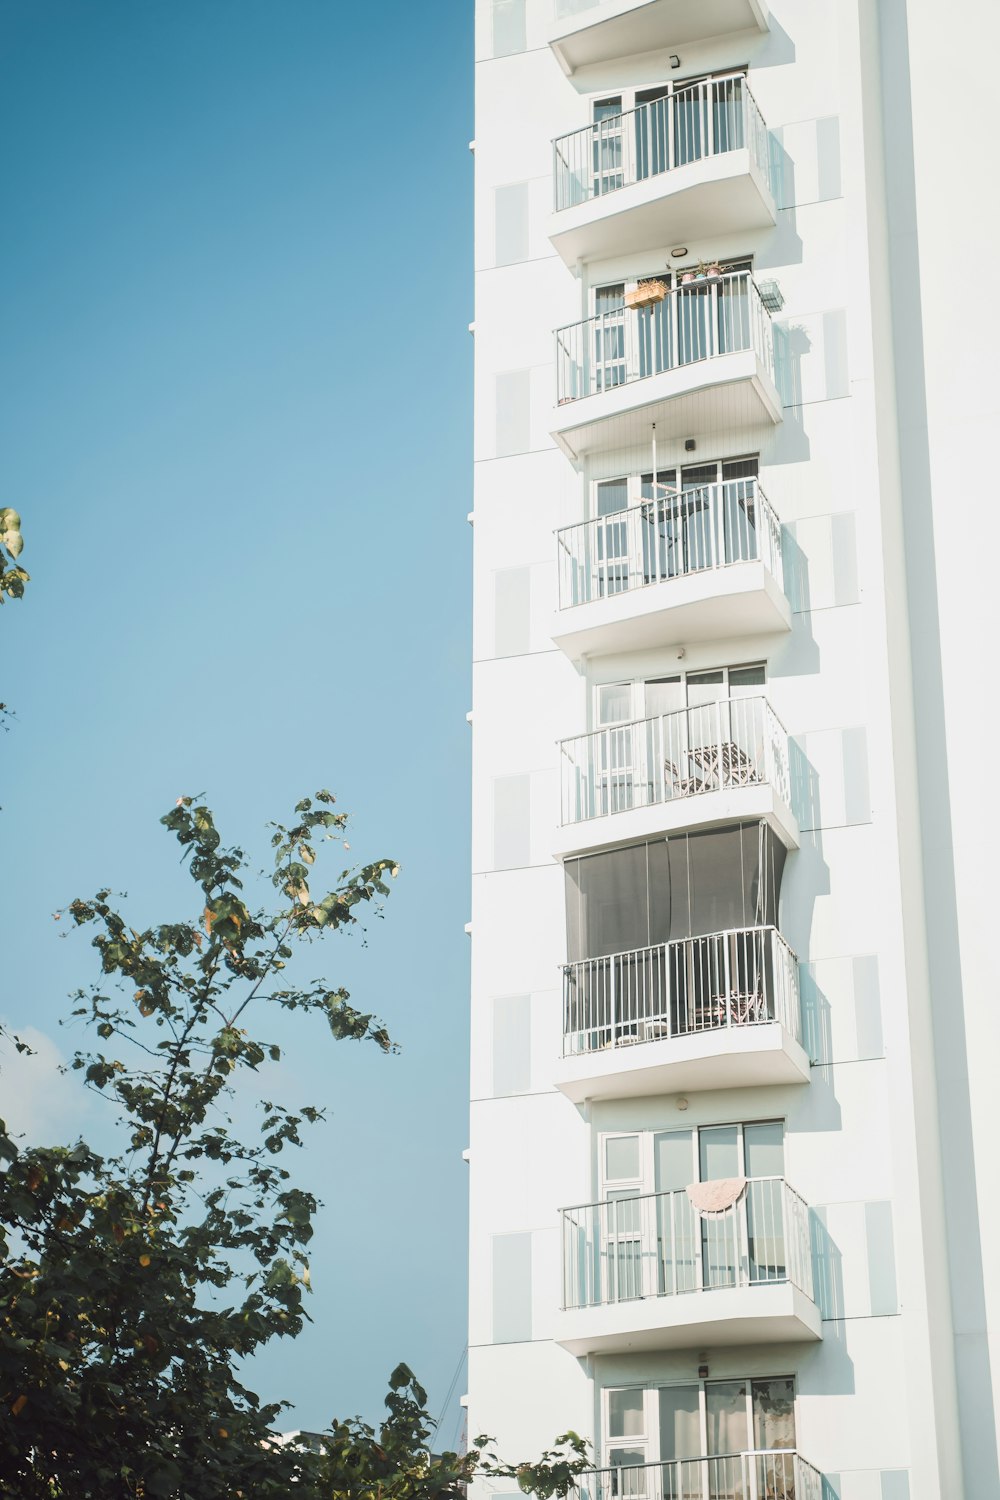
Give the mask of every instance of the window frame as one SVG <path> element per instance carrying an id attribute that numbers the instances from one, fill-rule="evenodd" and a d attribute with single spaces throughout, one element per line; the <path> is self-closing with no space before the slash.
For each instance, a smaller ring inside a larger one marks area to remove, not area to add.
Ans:
<path id="1" fill-rule="evenodd" d="M 788 1381 L 792 1389 L 793 1444 L 788 1450 L 772 1450 L 795 1452 L 797 1441 L 797 1375 L 792 1371 L 773 1374 L 760 1373 L 721 1377 L 654 1381 L 649 1383 L 627 1382 L 601 1387 L 601 1437 L 600 1468 L 610 1468 L 609 1455 L 613 1447 L 629 1446 L 629 1439 L 611 1439 L 609 1419 L 611 1395 L 618 1392 L 639 1390 L 643 1391 L 643 1414 L 644 1436 L 630 1445 L 644 1448 L 646 1465 L 658 1465 L 677 1461 L 663 1458 L 659 1394 L 662 1390 L 699 1388 L 700 1458 L 716 1455 L 708 1455 L 708 1426 L 707 1395 L 708 1387 L 741 1381 L 746 1387 L 747 1423 L 748 1451 L 756 1451 L 756 1435 L 754 1397 L 754 1384 L 773 1381 Z"/>

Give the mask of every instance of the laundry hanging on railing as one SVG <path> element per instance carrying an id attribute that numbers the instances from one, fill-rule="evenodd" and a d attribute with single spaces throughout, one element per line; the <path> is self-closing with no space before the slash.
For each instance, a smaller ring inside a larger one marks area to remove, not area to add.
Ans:
<path id="1" fill-rule="evenodd" d="M 731 1209 L 745 1194 L 748 1183 L 747 1177 L 732 1177 L 689 1184 L 686 1189 L 687 1196 L 693 1206 L 703 1218 L 721 1217 Z"/>

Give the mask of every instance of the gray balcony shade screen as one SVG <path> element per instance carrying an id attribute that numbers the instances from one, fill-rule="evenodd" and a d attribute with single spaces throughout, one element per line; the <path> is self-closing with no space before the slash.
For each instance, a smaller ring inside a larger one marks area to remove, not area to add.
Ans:
<path id="1" fill-rule="evenodd" d="M 724 828 L 658 839 L 566 862 L 567 940 L 570 963 L 694 936 L 761 925 L 776 926 L 785 849 L 765 822 L 739 824 Z"/>

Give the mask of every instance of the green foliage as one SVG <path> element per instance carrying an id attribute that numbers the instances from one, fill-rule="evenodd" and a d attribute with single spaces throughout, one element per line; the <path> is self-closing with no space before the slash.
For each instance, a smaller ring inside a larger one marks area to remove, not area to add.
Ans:
<path id="1" fill-rule="evenodd" d="M 25 584 L 30 580 L 30 576 L 17 562 L 23 548 L 20 515 L 10 507 L 2 507 L 0 511 L 0 605 L 8 598 L 19 598 L 23 596 Z"/>
<path id="2" fill-rule="evenodd" d="M 536 1465 L 503 1466 L 482 1439 L 468 1454 L 430 1457 L 425 1392 L 402 1364 L 391 1376 L 386 1418 L 378 1431 L 357 1420 L 338 1422 L 310 1442 L 277 1439 L 281 1405 L 263 1403 L 241 1378 L 241 1362 L 275 1338 L 294 1337 L 305 1324 L 315 1197 L 293 1183 L 282 1160 L 323 1112 L 312 1105 L 291 1110 L 261 1097 L 260 1077 L 281 1053 L 258 1029 L 275 1010 L 313 1013 L 334 1038 L 395 1050 L 383 1024 L 324 982 L 289 983 L 285 968 L 298 950 L 378 909 L 397 866 L 385 858 L 341 873 L 329 889 L 315 883 L 320 845 L 343 837 L 346 821 L 326 791 L 299 802 L 289 826 L 272 824 L 273 894 L 265 905 L 251 904 L 243 888 L 249 864 L 241 848 L 224 846 L 208 807 L 186 796 L 161 820 L 178 841 L 197 892 L 198 917 L 136 930 L 116 908 L 107 889 L 67 908 L 77 928 L 89 930 L 101 970 L 99 981 L 76 994 L 72 1016 L 95 1036 L 94 1050 L 76 1052 L 72 1064 L 90 1089 L 113 1104 L 124 1134 L 120 1155 L 100 1156 L 87 1146 L 21 1147 L 0 1127 L 0 1468 L 0 1496 L 28 1500 L 196 1500 L 350 1497 L 362 1500 L 457 1500 L 475 1470 L 512 1479 L 544 1500 L 566 1494 L 586 1461 L 582 1441 L 569 1433 Z M 249 1072 L 260 1106 L 259 1130 L 238 1134 L 229 1115 L 235 1087 Z"/>

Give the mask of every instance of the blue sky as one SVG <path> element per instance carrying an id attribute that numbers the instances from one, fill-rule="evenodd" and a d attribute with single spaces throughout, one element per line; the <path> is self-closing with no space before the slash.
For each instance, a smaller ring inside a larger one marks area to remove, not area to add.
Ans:
<path id="1" fill-rule="evenodd" d="M 387 1374 L 400 1358 L 415 1367 L 439 1412 L 464 1344 L 467 1074 L 468 762 L 471 354 L 472 4 L 350 6 L 329 0 L 5 0 L 0 13 L 0 450 L 2 502 L 22 512 L 31 592 L 0 617 L 0 697 L 17 708 L 17 723 L 0 740 L 0 829 L 5 855 L 2 1016 L 34 1034 L 40 1050 L 30 1073 L 3 1069 L 3 1107 L 40 1136 L 101 1131 L 98 1110 L 50 1071 L 74 1041 L 57 1027 L 69 990 L 95 975 L 87 941 L 63 936 L 51 912 L 106 882 L 129 892 L 139 920 L 188 914 L 191 898 L 159 818 L 179 794 L 205 791 L 226 836 L 265 853 L 264 823 L 325 784 L 354 815 L 353 853 L 397 858 L 403 871 L 367 945 L 336 939 L 316 952 L 316 967 L 384 1017 L 404 1050 L 393 1059 L 304 1036 L 278 1080 L 288 1098 L 328 1105 L 330 1118 L 295 1165 L 326 1201 L 313 1256 L 313 1328 L 258 1362 L 257 1389 L 296 1403 L 288 1425 L 319 1426 L 332 1414 L 378 1416 Z M 441 1429 L 445 1441 L 457 1436 L 459 1379 Z"/>

